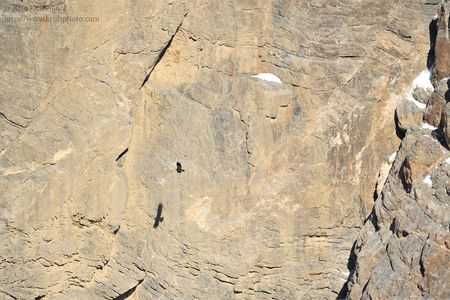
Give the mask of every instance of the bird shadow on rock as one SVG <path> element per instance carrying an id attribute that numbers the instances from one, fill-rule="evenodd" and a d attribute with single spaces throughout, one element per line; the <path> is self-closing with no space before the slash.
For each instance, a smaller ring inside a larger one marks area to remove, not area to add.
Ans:
<path id="1" fill-rule="evenodd" d="M 156 228 L 159 226 L 160 222 L 162 222 L 164 221 L 164 217 L 162 217 L 163 205 L 164 204 L 160 203 L 158 204 L 157 213 L 155 217 L 155 221 L 153 227 Z"/>

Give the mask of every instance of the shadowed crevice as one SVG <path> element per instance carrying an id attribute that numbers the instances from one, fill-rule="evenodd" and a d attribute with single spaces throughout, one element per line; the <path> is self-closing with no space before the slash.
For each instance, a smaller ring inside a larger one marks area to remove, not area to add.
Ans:
<path id="1" fill-rule="evenodd" d="M 429 26 L 429 30 L 430 48 L 428 53 L 427 62 L 427 67 L 429 70 L 433 67 L 435 60 L 435 44 L 436 42 L 438 29 L 437 24 L 437 20 L 434 20 L 430 22 Z"/>
<path id="2" fill-rule="evenodd" d="M 356 247 L 356 241 L 355 241 L 351 249 L 347 264 L 347 268 L 349 272 L 349 274 L 346 281 L 338 294 L 337 298 L 335 299 L 346 299 L 349 291 L 348 285 L 351 277 L 354 272 L 356 268 L 356 260 L 357 258 L 355 249 Z"/>
<path id="3" fill-rule="evenodd" d="M 177 28 L 163 49 L 159 54 L 150 70 L 144 79 L 139 89 L 140 90 L 148 81 L 149 80 L 152 73 L 156 67 L 158 65 L 165 55 L 167 51 L 170 47 L 173 41 L 173 40 L 179 31 L 183 23 L 183 21 L 182 21 Z"/>
<path id="4" fill-rule="evenodd" d="M 406 131 L 400 128 L 399 123 L 399 119 L 397 113 L 397 109 L 394 114 L 394 118 L 395 128 L 396 134 L 399 139 L 403 140 L 406 134 Z"/>
<path id="5" fill-rule="evenodd" d="M 123 293 L 114 298 L 113 300 L 123 300 L 127 299 L 135 292 L 137 288 L 144 280 L 144 279 L 140 280 L 139 280 L 137 284 L 135 286 Z"/>
<path id="6" fill-rule="evenodd" d="M 125 155 L 126 155 L 129 149 L 127 148 L 120 154 L 119 155 L 116 159 L 116 161 L 118 161 Z"/>

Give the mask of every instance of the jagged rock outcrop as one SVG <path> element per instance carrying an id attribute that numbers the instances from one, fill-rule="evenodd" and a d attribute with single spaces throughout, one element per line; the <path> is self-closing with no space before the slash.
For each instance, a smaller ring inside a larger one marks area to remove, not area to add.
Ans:
<path id="1" fill-rule="evenodd" d="M 447 3 L 442 3 L 438 21 L 438 38 L 436 44 L 436 86 L 424 112 L 424 120 L 428 123 L 408 128 L 381 194 L 375 202 L 374 208 L 353 247 L 351 258 L 352 269 L 350 278 L 346 286 L 347 291 L 341 295 L 352 299 L 388 299 L 392 298 L 405 299 L 450 299 L 450 270 L 450 153 L 448 149 L 448 93 L 447 78 L 450 74 L 447 57 L 450 52 L 450 45 L 442 40 L 442 31 L 448 32 L 447 24 L 448 20 Z M 396 110 L 406 111 L 401 107 Z"/>
<path id="2" fill-rule="evenodd" d="M 436 62 L 435 67 L 435 74 L 434 79 L 438 82 L 450 74 L 450 54 L 448 50 L 450 48 L 449 29 L 449 18 L 448 20 L 450 3 L 445 0 L 444 2 L 443 0 L 437 15 L 437 33 L 434 48 Z"/>
<path id="3" fill-rule="evenodd" d="M 376 201 L 374 211 L 365 225 L 355 245 L 356 264 L 349 285 L 350 292 L 348 296 L 352 299 L 378 299 L 395 297 L 413 299 L 431 296 L 436 299 L 446 299 L 450 296 L 448 286 L 450 275 L 448 268 L 450 261 L 450 242 L 449 227 L 450 221 L 449 206 L 450 158 L 449 152 L 435 139 L 429 135 L 429 129 L 410 130 L 403 141 L 380 198 Z M 423 162 L 416 160 L 414 166 L 408 162 L 412 157 L 422 158 Z"/>
<path id="4" fill-rule="evenodd" d="M 424 104 L 427 104 L 431 96 L 431 92 L 425 88 L 419 87 L 414 90 L 413 97 L 418 101 Z"/>
<path id="5" fill-rule="evenodd" d="M 410 101 L 404 100 L 399 104 L 396 110 L 396 117 L 398 121 L 397 123 L 400 130 L 404 133 L 408 130 L 415 127 L 419 127 L 424 117 L 424 112 L 414 103 Z"/>
<path id="6" fill-rule="evenodd" d="M 444 139 L 448 149 L 450 149 L 450 104 L 448 103 L 447 103 L 443 113 L 442 120 L 442 124 L 441 124 L 443 131 L 444 135 Z"/>
<path id="7" fill-rule="evenodd" d="M 424 120 L 431 125 L 436 127 L 440 126 L 442 114 L 448 100 L 450 100 L 450 95 L 448 95 L 448 79 L 442 79 L 438 84 L 435 90 L 432 94 L 430 99 L 427 104 L 427 108 L 424 114 Z"/>
<path id="8" fill-rule="evenodd" d="M 86 0 L 6 0 L 1 3 L 0 52 L 0 236 L 0 298 L 8 299 L 151 299 L 155 298 L 262 299 L 336 298 L 349 276 L 348 255 L 364 221 L 373 209 L 374 191 L 382 188 L 399 142 L 392 117 L 398 102 L 405 96 L 415 75 L 425 68 L 430 43 L 428 26 L 436 10 L 437 1 L 362 1 L 170 0 L 119 0 L 106 3 Z M 423 289 L 433 290 L 442 260 L 433 257 L 434 236 L 426 243 Z M 273 73 L 282 83 L 252 77 L 260 73 Z M 444 164 L 431 179 L 445 181 Z M 160 202 L 164 221 L 154 228 Z M 180 162 L 186 172 L 176 172 L 176 162 Z M 389 178 L 387 187 L 397 182 Z"/>

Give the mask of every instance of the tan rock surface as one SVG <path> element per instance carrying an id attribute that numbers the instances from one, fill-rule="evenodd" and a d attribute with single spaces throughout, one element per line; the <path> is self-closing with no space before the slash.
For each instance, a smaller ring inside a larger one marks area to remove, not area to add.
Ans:
<path id="1" fill-rule="evenodd" d="M 424 130 L 407 132 L 380 198 L 376 201 L 374 210 L 362 230 L 355 244 L 352 256 L 354 268 L 350 277 L 348 299 L 388 299 L 392 298 L 409 299 L 419 299 L 431 297 L 435 299 L 446 299 L 450 296 L 448 286 L 450 275 L 448 268 L 450 264 L 450 235 L 448 230 L 450 222 L 450 196 L 449 192 L 450 164 L 449 152 Z M 423 158 L 423 164 L 418 164 L 419 172 L 410 172 L 417 177 L 405 183 L 405 166 L 411 156 Z"/>
<path id="2" fill-rule="evenodd" d="M 384 173 L 380 171 L 398 146 L 393 115 L 397 102 L 405 96 L 414 77 L 427 66 L 423 63 L 429 47 L 428 25 L 437 7 L 416 1 L 293 1 L 120 0 L 116 1 L 5 1 L 1 3 L 0 52 L 0 129 L 0 281 L 0 297 L 7 299 L 150 299 L 154 298 L 265 299 L 336 298 L 348 276 L 347 258 L 361 226 L 373 207 L 373 194 Z M 58 15 L 99 18 L 98 22 L 49 22 L 32 18 Z M 283 83 L 271 83 L 252 77 L 259 73 L 274 73 Z M 153 227 L 159 202 L 163 204 L 163 220 L 157 229 Z M 424 285 L 433 286 L 436 267 L 431 267 Z M 53 12 L 19 10 L 45 4 Z M 186 172 L 176 173 L 176 161 L 180 161 Z M 433 255 L 425 264 L 435 266 Z M 65 3 L 63 13 L 55 9 Z"/>
<path id="3" fill-rule="evenodd" d="M 449 299 L 450 265 L 450 152 L 444 147 L 448 142 L 448 108 L 447 78 L 435 82 L 433 95 L 428 104 L 424 120 L 436 124 L 437 128 L 425 123 L 420 127 L 407 130 L 380 196 L 376 199 L 374 209 L 362 229 L 353 247 L 349 262 L 351 272 L 350 277 L 341 296 L 350 299 Z M 445 62 L 437 59 L 433 68 L 442 71 L 446 69 Z M 447 24 L 448 13 L 442 13 L 436 22 Z M 442 77 L 450 77 L 450 70 L 446 70 Z M 441 6 L 441 12 L 445 12 L 445 6 Z M 439 99 L 439 106 L 435 101 Z M 434 111 L 434 115 L 429 113 Z"/>
<path id="4" fill-rule="evenodd" d="M 450 52 L 447 50 L 450 48 L 448 16 L 449 16 L 449 10 L 450 4 L 443 0 L 438 13 L 437 32 L 436 40 L 435 45 L 436 67 L 435 78 L 437 82 L 446 77 L 450 74 Z"/>
<path id="5" fill-rule="evenodd" d="M 447 148 L 449 148 L 450 150 L 450 104 L 447 103 L 445 108 L 443 112 L 442 119 L 442 126 L 444 134 L 444 139 L 447 146 Z"/>
<path id="6" fill-rule="evenodd" d="M 424 113 L 417 105 L 412 102 L 405 99 L 401 101 L 397 108 L 396 107 L 395 116 L 398 121 L 397 123 L 399 128 L 403 133 L 410 129 L 420 127 L 424 117 Z"/>
<path id="7" fill-rule="evenodd" d="M 447 99 L 450 99 L 449 92 L 448 83 L 448 79 L 442 79 L 438 84 L 435 91 L 432 94 L 427 104 L 427 107 L 424 113 L 424 120 L 431 125 L 436 127 L 440 126 L 441 122 L 442 114 L 447 102 Z"/>
<path id="8" fill-rule="evenodd" d="M 427 105 L 427 109 L 424 114 L 424 120 L 431 125 L 436 127 L 440 125 L 442 113 L 446 104 L 446 101 L 444 97 L 439 93 L 438 92 L 434 92 L 431 97 Z"/>

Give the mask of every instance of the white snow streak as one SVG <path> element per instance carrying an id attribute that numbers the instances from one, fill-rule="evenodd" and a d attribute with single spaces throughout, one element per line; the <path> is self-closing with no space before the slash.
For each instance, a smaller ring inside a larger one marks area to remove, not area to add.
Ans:
<path id="1" fill-rule="evenodd" d="M 394 162 L 397 155 L 397 151 L 396 151 L 390 155 L 388 161 L 389 163 L 393 163 Z"/>
<path id="2" fill-rule="evenodd" d="M 422 89 L 433 91 L 434 89 L 430 79 L 431 74 L 429 70 L 425 70 L 420 73 L 414 80 L 411 88 L 408 94 L 407 99 L 415 104 L 418 108 L 422 109 L 426 109 L 426 104 L 420 102 L 416 100 L 413 96 L 414 90 L 417 88 L 424 88 Z"/>
<path id="3" fill-rule="evenodd" d="M 282 82 L 276 75 L 269 73 L 260 73 L 260 74 L 252 76 L 252 77 L 260 79 L 266 81 L 270 82 L 279 83 L 281 84 Z"/>
<path id="4" fill-rule="evenodd" d="M 431 187 L 433 186 L 433 181 L 432 183 L 431 176 L 429 175 L 427 175 L 423 181 L 423 183 L 427 184 L 430 188 Z"/>
<path id="5" fill-rule="evenodd" d="M 427 123 L 422 123 L 421 128 L 424 129 L 436 130 L 438 128 L 436 127 L 435 127 Z"/>

